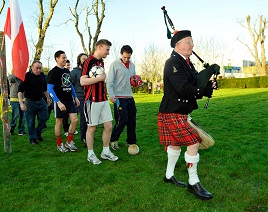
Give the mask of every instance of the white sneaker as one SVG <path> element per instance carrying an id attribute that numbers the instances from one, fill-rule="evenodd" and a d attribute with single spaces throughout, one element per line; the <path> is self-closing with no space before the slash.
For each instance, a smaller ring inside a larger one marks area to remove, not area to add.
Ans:
<path id="1" fill-rule="evenodd" d="M 58 150 L 63 153 L 69 152 L 67 151 L 69 150 L 65 148 L 63 144 L 62 142 L 60 146 L 57 146 L 57 150 Z"/>
<path id="2" fill-rule="evenodd" d="M 64 135 L 67 136 L 68 136 L 68 132 L 65 132 Z"/>
<path id="3" fill-rule="evenodd" d="M 90 154 L 92 155 L 88 156 L 87 160 L 92 163 L 95 164 L 101 164 L 102 163 L 97 157 L 95 154 Z"/>
<path id="4" fill-rule="evenodd" d="M 70 143 L 66 142 L 65 147 L 66 148 L 73 152 L 79 151 L 77 150 L 79 149 L 75 146 L 73 141 L 69 142 Z"/>
<path id="5" fill-rule="evenodd" d="M 104 154 L 102 151 L 101 156 L 101 158 L 110 160 L 111 161 L 117 161 L 119 158 L 116 156 L 110 151 L 108 154 Z"/>

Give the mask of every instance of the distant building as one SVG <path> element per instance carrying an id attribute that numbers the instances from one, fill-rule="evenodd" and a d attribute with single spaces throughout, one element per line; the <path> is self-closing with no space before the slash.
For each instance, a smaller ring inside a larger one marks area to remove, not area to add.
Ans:
<path id="1" fill-rule="evenodd" d="M 243 60 L 243 67 L 247 67 L 256 66 L 256 62 L 255 61 Z"/>
<path id="2" fill-rule="evenodd" d="M 255 61 L 243 60 L 243 73 L 245 77 L 261 76 L 263 75 L 262 68 L 257 68 L 256 63 Z M 267 65 L 267 60 L 266 63 Z"/>
<path id="3" fill-rule="evenodd" d="M 248 60 L 244 60 L 240 62 L 242 67 L 238 66 L 233 66 L 229 65 L 227 66 L 223 66 L 223 70 L 222 76 L 225 78 L 244 78 L 257 76 L 261 76 L 261 70 L 260 70 L 256 67 L 256 63 L 257 62 Z"/>
<path id="4" fill-rule="evenodd" d="M 235 78 L 239 77 L 241 78 L 242 71 L 241 67 L 235 66 L 223 66 L 224 73 L 224 77 L 229 78 L 233 78 L 237 77 Z"/>

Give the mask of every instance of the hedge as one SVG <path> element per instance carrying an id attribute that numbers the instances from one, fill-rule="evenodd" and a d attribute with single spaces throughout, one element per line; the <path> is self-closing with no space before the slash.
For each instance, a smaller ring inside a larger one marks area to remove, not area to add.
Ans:
<path id="1" fill-rule="evenodd" d="M 241 78 L 226 78 L 218 79 L 218 87 L 221 88 L 267 88 L 268 86 L 268 76 L 257 76 L 259 77 Z"/>
<path id="2" fill-rule="evenodd" d="M 217 80 L 218 82 L 218 87 L 221 88 L 267 88 L 268 86 L 268 76 L 257 76 L 259 77 L 241 78 L 222 78 Z M 134 93 L 147 93 L 148 91 L 148 84 L 146 81 L 143 86 L 138 88 L 132 87 L 133 94 Z M 161 91 L 163 88 L 162 86 Z"/>

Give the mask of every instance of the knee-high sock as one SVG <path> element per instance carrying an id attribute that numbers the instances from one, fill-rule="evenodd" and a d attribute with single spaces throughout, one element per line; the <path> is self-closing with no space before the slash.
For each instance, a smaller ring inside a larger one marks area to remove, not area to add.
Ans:
<path id="1" fill-rule="evenodd" d="M 60 136 L 56 136 L 56 142 L 58 146 L 61 146 L 62 142 L 62 137 Z"/>
<path id="2" fill-rule="evenodd" d="M 168 145 L 167 152 L 168 160 L 166 172 L 166 178 L 169 179 L 174 175 L 174 172 L 175 166 L 177 162 L 181 152 L 181 150 L 177 150 L 171 149 Z"/>
<path id="3" fill-rule="evenodd" d="M 189 184 L 192 185 L 193 185 L 200 181 L 199 180 L 197 172 L 197 165 L 199 161 L 199 156 L 198 152 L 197 155 L 193 156 L 188 155 L 186 151 L 185 153 L 185 157 L 186 165 L 188 170 L 189 178 Z"/>

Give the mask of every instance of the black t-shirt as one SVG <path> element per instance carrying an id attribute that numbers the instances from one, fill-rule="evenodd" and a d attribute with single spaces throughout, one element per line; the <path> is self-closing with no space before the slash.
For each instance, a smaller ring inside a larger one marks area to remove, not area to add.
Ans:
<path id="1" fill-rule="evenodd" d="M 60 68 L 56 66 L 48 72 L 48 84 L 53 84 L 54 86 L 54 90 L 56 94 L 56 95 L 61 102 L 64 102 L 73 101 L 73 99 L 71 91 L 71 79 L 70 72 L 68 69 L 64 68 Z"/>
<path id="2" fill-rule="evenodd" d="M 44 74 L 42 71 L 39 75 L 35 75 L 32 71 L 30 71 L 26 73 L 24 82 L 21 83 L 18 88 L 18 92 L 24 92 L 24 93 L 25 98 L 32 99 L 30 100 L 38 101 L 42 99 L 45 91 L 47 91 L 47 85 L 45 79 Z"/>

